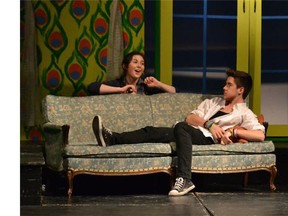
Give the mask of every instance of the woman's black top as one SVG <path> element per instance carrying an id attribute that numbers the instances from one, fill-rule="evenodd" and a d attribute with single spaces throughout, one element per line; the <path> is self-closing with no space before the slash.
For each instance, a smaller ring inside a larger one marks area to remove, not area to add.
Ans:
<path id="1" fill-rule="evenodd" d="M 100 86 L 103 84 L 114 87 L 123 87 L 127 85 L 125 78 L 123 76 L 119 78 L 114 80 L 113 80 L 101 82 L 94 82 L 88 85 L 88 91 L 90 95 L 99 95 L 100 93 Z M 164 91 L 160 89 L 156 88 L 151 88 L 147 86 L 142 78 L 140 78 L 137 84 L 138 88 L 137 90 L 137 94 L 153 95 L 154 94 L 160 93 L 164 93 Z M 111 93 L 114 94 L 116 93 Z"/>

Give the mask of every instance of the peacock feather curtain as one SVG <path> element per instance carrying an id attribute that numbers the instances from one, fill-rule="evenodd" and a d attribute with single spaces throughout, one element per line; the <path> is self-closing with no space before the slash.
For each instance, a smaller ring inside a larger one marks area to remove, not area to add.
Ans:
<path id="1" fill-rule="evenodd" d="M 32 0 L 34 1 L 21 1 L 20 21 L 21 23 L 20 28 L 23 33 L 20 40 L 21 64 L 21 139 L 34 140 L 43 140 L 43 135 L 41 127 L 42 121 L 40 112 L 42 99 L 48 94 L 68 96 L 85 96 L 88 94 L 87 89 L 88 84 L 94 81 L 103 81 L 107 79 L 114 79 L 120 75 L 121 71 L 121 63 L 123 55 L 135 50 L 144 52 L 144 0 L 99 0 L 91 1 L 85 0 L 63 1 Z"/>

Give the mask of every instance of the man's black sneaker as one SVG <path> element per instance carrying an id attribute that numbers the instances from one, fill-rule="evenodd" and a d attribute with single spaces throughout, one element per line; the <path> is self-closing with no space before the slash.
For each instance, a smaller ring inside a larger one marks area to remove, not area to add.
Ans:
<path id="1" fill-rule="evenodd" d="M 113 136 L 112 132 L 108 129 L 104 127 L 100 115 L 99 117 L 98 115 L 94 117 L 92 124 L 93 131 L 97 140 L 98 145 L 104 147 L 109 146 L 113 144 Z"/>
<path id="2" fill-rule="evenodd" d="M 173 189 L 170 191 L 168 195 L 171 196 L 181 196 L 186 194 L 190 191 L 195 188 L 195 186 L 192 182 L 191 180 L 188 180 L 181 177 L 177 177 Z"/>

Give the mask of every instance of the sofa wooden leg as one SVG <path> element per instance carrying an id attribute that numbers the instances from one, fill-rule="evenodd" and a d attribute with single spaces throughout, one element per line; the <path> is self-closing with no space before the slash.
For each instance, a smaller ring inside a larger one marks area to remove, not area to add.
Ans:
<path id="1" fill-rule="evenodd" d="M 250 173 L 246 172 L 244 174 L 243 182 L 243 186 L 246 187 L 247 187 L 248 183 L 248 180 L 249 174 Z"/>
<path id="2" fill-rule="evenodd" d="M 73 181 L 74 175 L 72 170 L 68 170 L 67 172 L 68 184 L 68 198 L 70 199 L 72 195 L 73 189 Z"/>
<path id="3" fill-rule="evenodd" d="M 274 181 L 276 177 L 277 173 L 277 169 L 275 165 L 270 168 L 271 172 L 270 179 L 269 185 L 270 183 L 270 191 L 272 191 L 272 192 L 276 190 L 276 185 L 275 187 Z"/>

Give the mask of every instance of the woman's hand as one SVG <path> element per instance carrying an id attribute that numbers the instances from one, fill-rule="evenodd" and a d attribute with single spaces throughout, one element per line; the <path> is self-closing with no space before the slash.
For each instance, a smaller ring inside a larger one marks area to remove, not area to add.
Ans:
<path id="1" fill-rule="evenodd" d="M 144 80 L 144 82 L 148 87 L 152 88 L 156 88 L 154 87 L 159 88 L 160 88 L 160 82 L 155 78 L 151 76 L 148 76 L 150 77 L 146 77 Z"/>
<path id="2" fill-rule="evenodd" d="M 122 93 L 135 94 L 137 93 L 136 87 L 133 85 L 127 85 L 121 88 L 122 89 Z"/>
<path id="3" fill-rule="evenodd" d="M 234 142 L 231 140 L 232 135 L 233 135 L 231 131 L 232 130 L 226 130 L 220 141 L 221 144 L 224 145 L 230 144 Z"/>
<path id="4" fill-rule="evenodd" d="M 155 78 L 153 76 L 149 76 L 144 79 L 144 83 L 149 87 L 152 88 L 156 88 L 161 89 L 165 92 L 170 93 L 176 93 L 176 91 L 175 87 L 168 85 L 159 81 Z"/>

